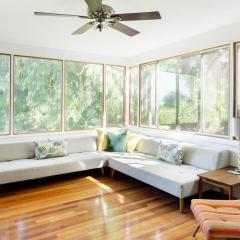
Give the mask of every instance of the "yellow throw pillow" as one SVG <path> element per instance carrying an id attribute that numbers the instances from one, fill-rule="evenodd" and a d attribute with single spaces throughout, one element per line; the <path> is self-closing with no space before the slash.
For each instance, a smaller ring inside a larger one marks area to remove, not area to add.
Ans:
<path id="1" fill-rule="evenodd" d="M 103 129 L 97 129 L 97 139 L 98 151 L 103 151 L 107 149 L 108 143 L 108 139 L 106 131 Z"/>
<path id="2" fill-rule="evenodd" d="M 127 133 L 126 142 L 126 148 L 127 152 L 131 153 L 134 152 L 135 148 L 136 150 L 137 145 L 139 142 L 143 137 L 142 135 L 133 133 L 128 131 Z"/>

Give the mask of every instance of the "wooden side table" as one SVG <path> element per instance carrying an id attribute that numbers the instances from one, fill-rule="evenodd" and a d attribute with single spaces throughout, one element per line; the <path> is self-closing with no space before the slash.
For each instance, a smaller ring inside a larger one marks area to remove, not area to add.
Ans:
<path id="1" fill-rule="evenodd" d="M 225 190 L 226 191 L 227 191 L 229 195 L 229 200 L 232 200 L 234 197 L 233 188 L 238 185 L 240 185 L 240 175 L 236 175 L 226 172 L 233 169 L 232 167 L 228 167 L 228 168 L 219 169 L 217 170 L 211 171 L 201 174 L 198 175 L 200 179 L 199 180 L 199 196 L 200 200 L 202 197 L 203 185 L 206 184 L 216 187 L 220 189 L 223 194 Z"/>

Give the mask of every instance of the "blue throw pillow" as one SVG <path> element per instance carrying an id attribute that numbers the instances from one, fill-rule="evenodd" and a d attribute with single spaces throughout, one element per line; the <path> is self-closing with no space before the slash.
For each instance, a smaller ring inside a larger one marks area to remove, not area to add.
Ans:
<path id="1" fill-rule="evenodd" d="M 126 131 L 118 134 L 111 133 L 109 132 L 107 132 L 108 140 L 108 144 L 107 151 L 114 152 L 126 152 L 126 139 L 127 133 Z"/>

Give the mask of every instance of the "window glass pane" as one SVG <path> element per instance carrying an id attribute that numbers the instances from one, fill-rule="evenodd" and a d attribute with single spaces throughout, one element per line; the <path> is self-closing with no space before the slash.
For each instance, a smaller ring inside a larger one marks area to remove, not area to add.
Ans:
<path id="1" fill-rule="evenodd" d="M 62 61 L 44 59 L 23 57 L 15 57 L 14 60 L 14 129 L 15 134 L 24 133 L 36 133 L 56 131 L 61 131 L 61 103 L 62 81 Z"/>
<path id="2" fill-rule="evenodd" d="M 200 83 L 201 61 L 201 55 L 191 55 L 189 56 L 181 57 L 160 61 L 158 65 L 157 84 L 157 117 L 158 125 L 160 128 L 189 131 L 198 131 L 200 126 Z"/>
<path id="3" fill-rule="evenodd" d="M 203 131 L 206 133 L 225 135 L 229 134 L 228 133 L 229 103 L 229 97 L 230 93 L 229 89 L 230 79 L 230 62 L 229 58 L 230 53 L 229 48 L 225 48 L 209 52 L 204 54 L 203 59 Z"/>
<path id="4" fill-rule="evenodd" d="M 179 90 L 177 107 L 178 115 L 177 121 L 178 123 L 178 129 L 180 130 L 196 132 L 200 130 L 200 86 L 201 64 L 201 54 L 196 54 L 198 55 L 193 55 L 179 58 L 179 79 L 178 88 Z"/>
<path id="5" fill-rule="evenodd" d="M 146 64 L 141 66 L 141 80 L 140 78 L 141 94 L 140 104 L 141 112 L 141 125 L 146 126 L 155 126 L 156 113 L 155 108 L 155 94 L 156 88 L 155 90 L 156 80 L 156 64 L 154 63 L 152 64 Z"/>
<path id="6" fill-rule="evenodd" d="M 176 84 L 179 77 L 178 72 L 178 59 L 170 59 L 168 60 L 160 61 L 158 65 L 157 82 L 157 118 L 158 126 L 162 128 L 172 129 L 176 129 L 177 122 L 176 97 Z"/>
<path id="7" fill-rule="evenodd" d="M 102 96 L 103 74 L 103 66 L 95 64 L 87 64 L 76 62 L 71 62 L 67 61 L 65 64 L 65 129 L 69 130 L 80 129 L 92 128 L 101 126 L 102 106 Z"/>
<path id="8" fill-rule="evenodd" d="M 106 69 L 106 123 L 107 127 L 120 127 L 124 125 L 124 96 L 125 74 L 125 69 L 124 67 L 114 66 L 107 66 Z"/>
<path id="9" fill-rule="evenodd" d="M 237 115 L 240 119 L 240 44 L 237 48 Z"/>
<path id="10" fill-rule="evenodd" d="M 130 109 L 129 114 L 130 112 L 129 120 L 129 124 L 137 126 L 138 122 L 138 101 L 139 83 L 139 76 L 138 67 L 133 67 L 131 68 L 130 69 Z"/>
<path id="11" fill-rule="evenodd" d="M 10 100 L 10 56 L 4 55 L 0 55 L 0 135 L 7 134 L 9 134 L 9 112 Z"/>

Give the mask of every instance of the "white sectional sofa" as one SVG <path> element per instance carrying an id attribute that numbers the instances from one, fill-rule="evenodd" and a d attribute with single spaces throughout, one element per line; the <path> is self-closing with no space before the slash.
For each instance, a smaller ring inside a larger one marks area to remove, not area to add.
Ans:
<path id="1" fill-rule="evenodd" d="M 198 174 L 208 171 L 224 167 L 229 165 L 229 152 L 220 150 L 199 147 L 199 146 L 182 143 L 184 147 L 184 160 L 181 166 L 173 165 L 156 159 L 157 150 L 161 140 L 155 138 L 145 137 L 139 143 L 134 153 L 97 152 L 96 136 L 87 136 L 79 137 L 66 139 L 68 144 L 68 156 L 59 158 L 39 160 L 34 159 L 34 149 L 33 142 L 5 143 L 0 145 L 0 184 L 10 183 L 14 182 L 40 178 L 68 173 L 100 168 L 108 166 L 109 167 L 153 186 L 179 198 L 180 202 L 180 209 L 182 212 L 183 206 L 183 199 L 190 196 L 195 195 L 198 191 Z"/>

